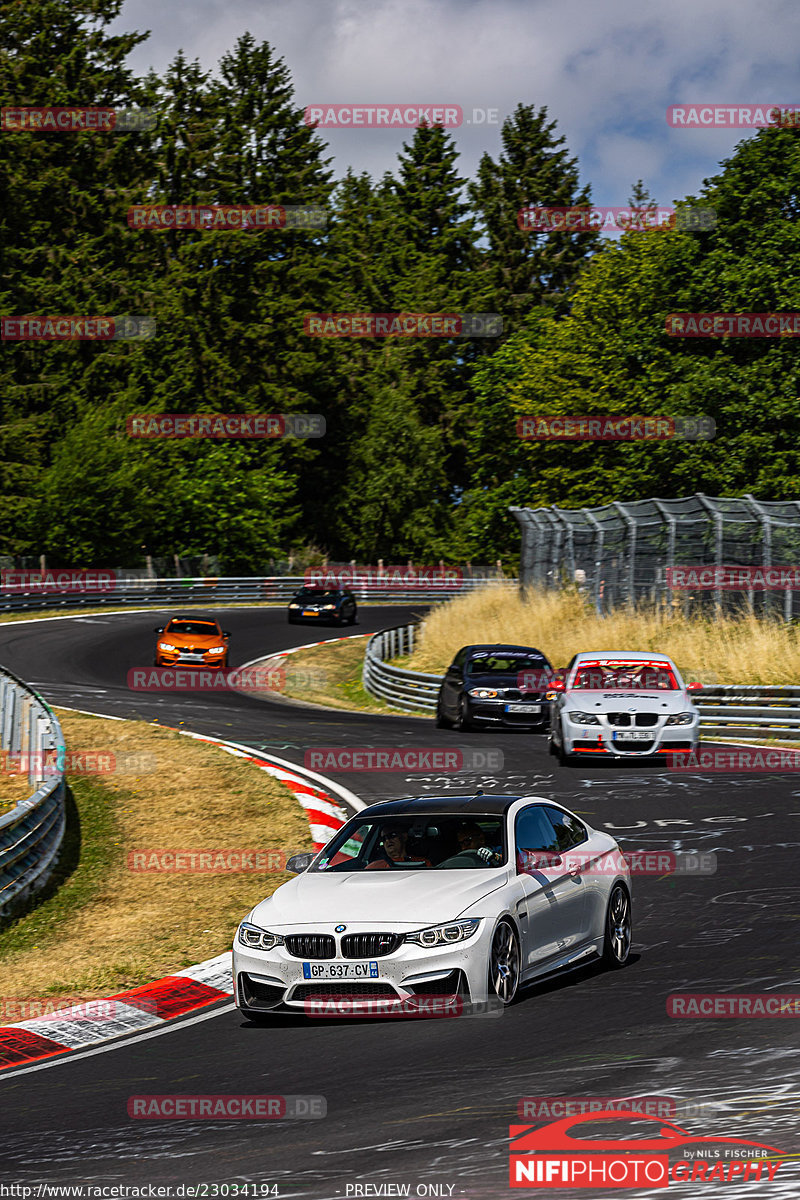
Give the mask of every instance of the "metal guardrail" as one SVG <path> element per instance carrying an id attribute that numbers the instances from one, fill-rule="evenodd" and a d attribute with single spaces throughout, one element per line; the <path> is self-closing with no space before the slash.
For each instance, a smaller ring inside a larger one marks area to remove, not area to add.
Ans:
<path id="1" fill-rule="evenodd" d="M 40 697 L 9 671 L 0 668 L 0 770 L 7 771 L 10 763 L 18 762 L 21 771 L 26 773 L 32 793 L 0 818 L 0 913 L 6 912 L 11 905 L 42 886 L 51 872 L 62 843 L 66 825 L 63 767 L 65 748 L 62 731 L 55 715 Z"/>
<path id="2" fill-rule="evenodd" d="M 364 687 L 367 692 L 391 706 L 414 712 L 434 713 L 442 676 L 406 670 L 389 665 L 386 660 L 413 652 L 417 626 L 410 624 L 391 628 L 373 635 L 368 641 L 365 653 L 362 678 Z"/>
<path id="3" fill-rule="evenodd" d="M 114 577 L 114 572 L 106 572 L 111 578 L 106 586 L 97 590 L 56 590 L 49 584 L 5 585 L 0 592 L 0 613 L 42 609 L 122 607 L 129 605 L 143 605 L 161 607 L 199 605 L 214 607 L 228 603 L 286 601 L 309 581 L 304 577 L 194 577 L 180 578 Z M 425 581 L 405 586 L 372 578 L 361 579 L 357 576 L 341 585 L 348 587 L 359 601 L 435 602 L 446 600 L 487 585 L 517 586 L 517 580 L 497 577 L 467 577 L 454 582 L 439 584 Z"/>
<path id="4" fill-rule="evenodd" d="M 800 741 L 800 686 L 744 685 L 711 685 L 696 694 L 701 715 L 700 724 L 701 738 L 771 738 Z M 362 684 L 370 694 L 393 707 L 426 715 L 434 713 L 443 675 L 414 672 L 390 665 L 390 659 L 413 652 L 417 626 L 407 625 L 384 630 L 370 638 L 365 653 Z"/>

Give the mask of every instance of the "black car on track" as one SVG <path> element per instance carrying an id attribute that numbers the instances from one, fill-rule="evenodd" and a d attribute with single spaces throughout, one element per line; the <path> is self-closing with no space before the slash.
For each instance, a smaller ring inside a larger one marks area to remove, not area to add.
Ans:
<path id="1" fill-rule="evenodd" d="M 353 593 L 344 588 L 327 588 L 323 586 L 305 586 L 294 594 L 288 606 L 288 623 L 312 622 L 326 624 L 351 625 L 356 623 L 357 604 Z"/>
<path id="2" fill-rule="evenodd" d="M 553 668 L 543 653 L 534 647 L 502 644 L 477 644 L 462 647 L 456 655 L 443 680 L 437 701 L 436 722 L 439 727 L 466 730 L 490 726 L 523 727 L 545 729 L 549 726 L 551 701 L 547 698 L 548 682 L 554 675 Z"/>

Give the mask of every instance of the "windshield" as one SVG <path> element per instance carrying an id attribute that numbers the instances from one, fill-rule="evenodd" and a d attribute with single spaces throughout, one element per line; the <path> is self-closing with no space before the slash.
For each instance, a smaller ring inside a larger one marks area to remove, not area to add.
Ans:
<path id="1" fill-rule="evenodd" d="M 204 622 L 180 621 L 171 621 L 165 632 L 172 634 L 191 635 L 220 636 L 219 628 L 215 624 Z"/>
<path id="2" fill-rule="evenodd" d="M 517 674 L 523 672 L 538 672 L 551 670 L 547 661 L 542 655 L 518 653 L 499 652 L 475 654 L 467 662 L 465 670 L 466 674 Z"/>
<path id="3" fill-rule="evenodd" d="M 652 691 L 677 690 L 678 686 L 672 668 L 662 663 L 608 661 L 606 662 L 585 662 L 581 664 L 570 687 L 579 690 L 639 690 Z"/>
<path id="4" fill-rule="evenodd" d="M 315 589 L 303 589 L 297 593 L 296 598 L 309 601 L 321 601 L 330 602 L 336 600 L 339 595 L 338 591 Z"/>
<path id="5" fill-rule="evenodd" d="M 325 847 L 311 871 L 372 871 L 470 869 L 489 869 L 501 866 L 507 861 L 503 818 L 496 816 L 466 817 L 462 812 L 420 816 L 387 816 L 368 819 L 356 817 L 346 824 Z"/>

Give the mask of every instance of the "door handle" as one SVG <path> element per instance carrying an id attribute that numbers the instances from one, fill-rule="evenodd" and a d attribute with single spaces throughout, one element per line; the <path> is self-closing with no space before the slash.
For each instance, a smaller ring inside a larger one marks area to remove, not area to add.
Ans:
<path id="1" fill-rule="evenodd" d="M 578 878 L 581 876 L 581 872 L 580 867 L 574 866 L 569 869 L 569 874 L 574 878 Z"/>

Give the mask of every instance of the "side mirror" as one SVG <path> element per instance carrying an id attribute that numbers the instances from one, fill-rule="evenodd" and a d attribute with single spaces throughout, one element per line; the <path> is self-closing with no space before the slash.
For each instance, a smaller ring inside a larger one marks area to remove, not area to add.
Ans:
<path id="1" fill-rule="evenodd" d="M 223 629 L 222 634 L 223 638 L 229 638 L 232 636 L 231 635 L 230 631 L 224 631 Z"/>
<path id="2" fill-rule="evenodd" d="M 154 627 L 153 631 L 157 634 L 162 634 L 164 631 L 166 627 Z"/>
<path id="3" fill-rule="evenodd" d="M 298 874 L 305 872 L 311 864 L 316 856 L 316 852 L 301 852 L 289 857 L 286 863 L 286 870 L 291 873 Z"/>
<path id="4" fill-rule="evenodd" d="M 555 693 L 562 693 L 566 691 L 564 679 L 553 679 L 548 683 L 547 688 L 548 694 Z"/>
<path id="5" fill-rule="evenodd" d="M 687 684 L 686 687 L 687 692 L 698 692 L 703 690 L 703 686 L 702 683 L 694 681 Z"/>

